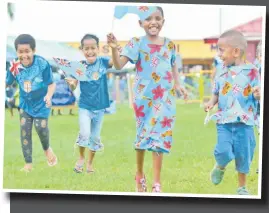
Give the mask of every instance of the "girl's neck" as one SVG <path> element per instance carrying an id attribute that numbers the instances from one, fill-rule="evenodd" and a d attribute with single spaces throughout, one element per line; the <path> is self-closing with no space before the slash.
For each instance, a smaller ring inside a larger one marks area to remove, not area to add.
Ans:
<path id="1" fill-rule="evenodd" d="M 146 35 L 146 38 L 153 44 L 163 45 L 164 43 L 164 38 L 160 37 L 159 35 L 155 36 Z"/>

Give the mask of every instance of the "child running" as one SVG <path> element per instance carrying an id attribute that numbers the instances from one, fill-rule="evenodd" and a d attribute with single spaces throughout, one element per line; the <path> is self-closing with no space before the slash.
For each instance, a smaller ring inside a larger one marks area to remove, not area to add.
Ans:
<path id="1" fill-rule="evenodd" d="M 240 195 L 248 195 L 249 193 L 246 187 L 246 177 L 249 172 L 256 144 L 253 125 L 255 125 L 257 118 L 257 104 L 260 97 L 260 79 L 258 71 L 254 65 L 246 62 L 244 56 L 247 46 L 247 42 L 244 36 L 238 31 L 231 30 L 226 32 L 221 35 L 218 41 L 219 55 L 224 64 L 223 72 L 215 79 L 212 98 L 205 106 L 205 111 L 209 111 L 218 101 L 218 107 L 219 111 L 210 118 L 217 122 L 217 143 L 214 152 L 216 164 L 211 173 L 211 181 L 216 185 L 222 182 L 226 166 L 234 159 L 238 173 L 238 186 L 237 193 Z"/>
<path id="2" fill-rule="evenodd" d="M 145 149 L 153 152 L 153 181 L 152 192 L 161 192 L 161 173 L 163 153 L 169 153 L 172 145 L 172 130 L 174 126 L 176 111 L 176 105 L 175 98 L 177 89 L 186 98 L 186 90 L 180 86 L 179 80 L 179 76 L 176 63 L 176 52 L 174 43 L 170 39 L 158 36 L 164 24 L 164 13 L 162 7 L 157 7 L 157 10 L 151 14 L 145 21 L 139 20 L 139 24 L 144 30 L 146 35 L 139 38 L 132 38 L 119 56 L 117 49 L 117 40 L 111 32 L 107 37 L 109 46 L 112 48 L 112 57 L 114 65 L 116 69 L 122 69 L 128 61 L 136 65 L 136 78 L 134 88 L 134 92 L 133 107 L 135 112 L 137 133 L 135 142 L 137 171 L 135 176 L 136 184 L 136 192 L 147 192 L 146 178 L 144 172 L 144 161 Z"/>
<path id="3" fill-rule="evenodd" d="M 100 137 L 105 109 L 110 106 L 107 79 L 107 70 L 113 66 L 113 64 L 109 57 L 99 57 L 99 38 L 91 34 L 86 34 L 81 41 L 81 48 L 86 60 L 81 62 L 87 66 L 86 75 L 89 79 L 89 81 L 82 81 L 78 82 L 78 80 L 71 78 L 66 78 L 67 82 L 74 91 L 79 83 L 79 95 L 78 99 L 79 115 L 79 123 L 80 131 L 76 143 L 79 147 L 79 158 L 75 166 L 74 171 L 81 174 L 83 171 L 85 160 L 85 148 L 89 148 L 89 155 L 86 172 L 89 173 L 94 173 L 93 163 L 95 152 L 104 149 Z M 120 51 L 120 46 L 118 46 L 116 51 Z"/>
<path id="4" fill-rule="evenodd" d="M 32 130 L 33 122 L 47 159 L 48 165 L 53 166 L 57 164 L 57 158 L 50 147 L 49 138 L 48 118 L 50 114 L 51 99 L 55 90 L 55 85 L 53 82 L 52 72 L 50 64 L 42 57 L 35 54 L 36 46 L 35 40 L 31 35 L 25 34 L 20 34 L 15 41 L 15 47 L 17 54 L 17 59 L 11 63 L 11 66 L 7 73 L 6 81 L 7 85 L 11 85 L 15 81 L 18 83 L 20 96 L 19 100 L 20 122 L 21 143 L 24 159 L 26 164 L 22 170 L 28 172 L 32 170 Z"/>

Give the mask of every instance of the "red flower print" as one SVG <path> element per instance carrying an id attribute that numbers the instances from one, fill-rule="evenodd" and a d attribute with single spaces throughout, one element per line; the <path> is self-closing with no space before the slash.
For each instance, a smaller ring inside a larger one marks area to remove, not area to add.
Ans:
<path id="1" fill-rule="evenodd" d="M 148 44 L 148 46 L 151 50 L 150 49 L 150 54 L 152 54 L 156 52 L 160 52 L 161 48 L 161 45 Z"/>
<path id="2" fill-rule="evenodd" d="M 163 98 L 163 97 L 165 90 L 166 89 L 161 88 L 160 84 L 158 87 L 152 90 L 152 92 L 154 95 L 153 99 L 155 100 L 159 98 Z"/>
<path id="3" fill-rule="evenodd" d="M 172 82 L 173 77 L 171 73 L 172 72 L 168 72 L 167 70 L 166 75 L 164 78 L 166 80 L 170 83 Z"/>
<path id="4" fill-rule="evenodd" d="M 253 81 L 257 76 L 257 70 L 256 69 L 252 69 L 249 73 L 248 76 L 249 76 L 251 81 Z"/>
<path id="5" fill-rule="evenodd" d="M 143 113 L 144 105 L 139 106 L 141 107 L 136 107 L 138 106 L 134 103 L 134 109 L 136 116 L 136 117 L 140 118 L 138 117 L 144 117 L 145 115 L 144 111 Z"/>
<path id="6" fill-rule="evenodd" d="M 174 119 L 169 119 L 165 116 L 163 121 L 161 121 L 162 127 L 163 128 L 165 128 L 167 126 L 171 128 L 171 123 L 173 120 Z"/>
<path id="7" fill-rule="evenodd" d="M 141 65 L 141 60 L 139 60 L 136 64 L 136 68 L 138 72 L 142 72 L 143 70 L 143 69 Z"/>
<path id="8" fill-rule="evenodd" d="M 170 149 L 171 147 L 171 142 L 167 141 L 164 141 L 164 146 L 166 149 Z"/>

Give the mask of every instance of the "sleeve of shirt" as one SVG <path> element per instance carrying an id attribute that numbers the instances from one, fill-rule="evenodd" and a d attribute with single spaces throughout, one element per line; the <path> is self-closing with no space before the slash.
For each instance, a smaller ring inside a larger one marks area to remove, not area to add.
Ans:
<path id="1" fill-rule="evenodd" d="M 125 56 L 129 58 L 130 62 L 134 64 L 137 63 L 137 62 L 139 58 L 139 40 L 141 39 L 137 38 L 132 38 L 126 45 L 123 49 L 120 55 L 123 56 Z"/>
<path id="2" fill-rule="evenodd" d="M 44 84 L 49 85 L 53 83 L 54 82 L 53 79 L 52 69 L 49 63 L 47 61 L 47 64 L 44 70 L 43 71 L 43 80 Z"/>
<path id="3" fill-rule="evenodd" d="M 6 84 L 9 85 L 10 85 L 16 80 L 12 73 L 11 74 L 10 70 L 7 70 L 6 77 Z"/>
<path id="4" fill-rule="evenodd" d="M 215 95 L 219 95 L 219 84 L 218 80 L 215 79 L 213 83 L 212 90 L 212 94 Z"/>
<path id="5" fill-rule="evenodd" d="M 105 57 L 101 57 L 102 62 L 106 69 L 109 69 L 110 67 L 109 62 L 111 58 L 112 57 L 106 56 Z"/>

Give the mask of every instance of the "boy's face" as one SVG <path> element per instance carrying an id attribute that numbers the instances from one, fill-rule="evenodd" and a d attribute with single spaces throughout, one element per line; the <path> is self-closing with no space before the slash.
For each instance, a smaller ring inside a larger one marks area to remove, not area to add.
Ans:
<path id="1" fill-rule="evenodd" d="M 143 21 L 139 21 L 140 26 L 144 29 L 147 35 L 152 36 L 158 36 L 161 30 L 165 20 L 164 19 L 162 15 L 161 11 L 158 10 L 152 14 L 148 18 Z"/>
<path id="2" fill-rule="evenodd" d="M 19 59 L 22 65 L 28 67 L 26 66 L 30 66 L 32 64 L 34 55 L 35 54 L 35 50 L 33 50 L 29 44 L 19 44 L 17 47 L 17 56 Z"/>
<path id="3" fill-rule="evenodd" d="M 225 66 L 228 66 L 234 64 L 236 60 L 237 59 L 241 58 L 241 52 L 239 48 L 233 47 L 228 43 L 227 38 L 220 38 L 218 42 L 218 55 L 223 62 Z"/>
<path id="4" fill-rule="evenodd" d="M 95 39 L 85 39 L 83 42 L 83 44 L 82 51 L 87 61 L 92 64 L 93 63 L 95 62 L 97 57 L 99 53 L 99 48 Z"/>

